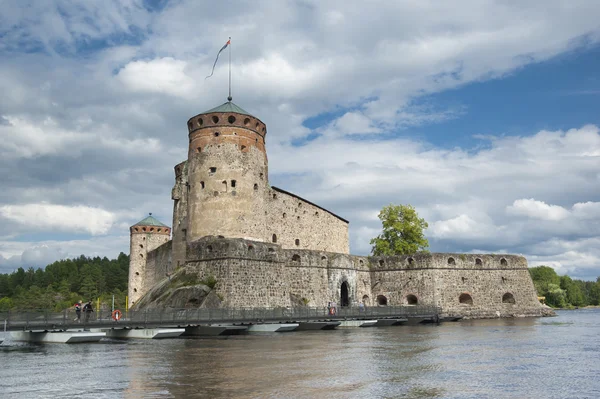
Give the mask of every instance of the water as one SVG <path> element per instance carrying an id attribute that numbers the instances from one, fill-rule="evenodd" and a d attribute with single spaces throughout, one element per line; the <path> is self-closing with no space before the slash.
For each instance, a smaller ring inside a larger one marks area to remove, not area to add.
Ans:
<path id="1" fill-rule="evenodd" d="M 573 311 L 561 311 L 557 318 L 485 320 L 445 323 L 440 326 L 411 326 L 237 336 L 224 339 L 193 339 L 116 341 L 75 345 L 53 344 L 37 345 L 6 342 L 0 349 L 0 398 L 55 398 L 60 397 L 103 398 L 582 398 L 600 398 L 600 308 Z"/>

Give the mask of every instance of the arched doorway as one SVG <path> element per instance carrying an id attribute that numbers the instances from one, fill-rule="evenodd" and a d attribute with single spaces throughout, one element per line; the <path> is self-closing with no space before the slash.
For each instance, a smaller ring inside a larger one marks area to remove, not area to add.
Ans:
<path id="1" fill-rule="evenodd" d="M 341 285 L 340 300 L 340 306 L 344 307 L 350 305 L 349 296 L 349 287 L 348 282 L 344 281 Z"/>
<path id="2" fill-rule="evenodd" d="M 410 294 L 406 296 L 406 303 L 409 305 L 417 305 L 418 303 L 418 299 L 415 295 L 411 294 Z"/>
<path id="3" fill-rule="evenodd" d="M 386 297 L 383 295 L 379 295 L 376 297 L 377 303 L 378 305 L 383 306 L 387 306 L 388 302 Z"/>
<path id="4" fill-rule="evenodd" d="M 504 303 L 515 304 L 516 302 L 514 297 L 512 293 L 508 293 L 508 292 L 504 294 L 502 298 L 502 303 Z"/>
<path id="5" fill-rule="evenodd" d="M 459 297 L 459 303 L 463 304 L 472 305 L 473 305 L 473 300 L 470 294 L 466 293 L 462 293 Z"/>

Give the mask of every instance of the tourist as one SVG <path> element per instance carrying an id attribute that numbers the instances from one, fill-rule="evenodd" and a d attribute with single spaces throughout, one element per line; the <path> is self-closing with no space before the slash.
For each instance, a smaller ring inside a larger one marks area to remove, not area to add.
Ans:
<path id="1" fill-rule="evenodd" d="M 85 314 L 85 322 L 88 322 L 90 319 L 91 314 L 93 311 L 93 307 L 91 301 L 87 301 L 89 302 L 83 307 L 83 311 Z"/>
<path id="2" fill-rule="evenodd" d="M 80 322 L 81 316 L 81 309 L 82 301 L 79 301 L 74 305 L 76 314 L 74 321 Z"/>

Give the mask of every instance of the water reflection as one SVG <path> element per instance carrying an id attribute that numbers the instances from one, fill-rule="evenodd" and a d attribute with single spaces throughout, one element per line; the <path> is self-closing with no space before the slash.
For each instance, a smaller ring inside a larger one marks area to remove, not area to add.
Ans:
<path id="1" fill-rule="evenodd" d="M 236 336 L 225 339 L 185 339 L 154 341 L 115 341 L 86 345 L 26 345 L 13 343 L 0 347 L 0 390 L 3 398 L 39 397 L 214 398 L 378 398 L 399 397 L 403 398 L 592 397 L 600 397 L 599 373 L 596 364 L 600 346 L 600 311 L 564 312 L 556 319 L 516 319 L 465 321 L 434 326 L 410 326 L 332 331 Z"/>

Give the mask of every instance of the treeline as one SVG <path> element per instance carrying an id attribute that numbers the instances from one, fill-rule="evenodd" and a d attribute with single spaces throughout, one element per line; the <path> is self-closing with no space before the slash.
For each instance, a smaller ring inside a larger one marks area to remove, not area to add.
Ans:
<path id="1" fill-rule="evenodd" d="M 74 303 L 80 300 L 86 301 L 91 300 L 95 307 L 98 297 L 104 305 L 112 304 L 112 298 L 114 294 L 116 307 L 124 308 L 126 299 L 129 268 L 129 256 L 121 252 L 116 259 L 110 260 L 105 257 L 99 257 L 89 258 L 82 255 L 78 258 L 61 260 L 42 268 L 35 269 L 31 267 L 27 270 L 20 268 L 9 274 L 0 274 L 0 311 L 17 310 L 39 310 L 60 311 L 72 307 Z"/>
<path id="2" fill-rule="evenodd" d="M 529 268 L 529 271 L 539 296 L 543 296 L 547 305 L 558 308 L 587 306 L 592 305 L 600 305 L 600 277 L 595 281 L 572 280 L 569 276 L 558 276 L 553 268 L 546 266 L 539 266 L 537 267 Z"/>

